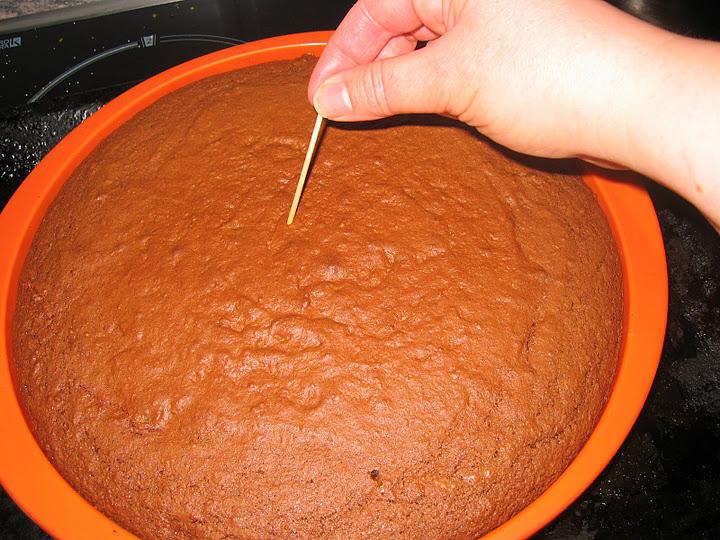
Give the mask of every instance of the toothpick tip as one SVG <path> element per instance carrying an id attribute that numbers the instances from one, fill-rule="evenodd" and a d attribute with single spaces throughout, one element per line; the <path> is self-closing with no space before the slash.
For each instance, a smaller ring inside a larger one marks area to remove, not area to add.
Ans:
<path id="1" fill-rule="evenodd" d="M 293 223 L 294 219 L 306 179 L 308 173 L 309 167 L 315 152 L 321 129 L 323 124 L 324 118 L 318 114 L 311 136 L 310 142 L 307 150 L 304 163 L 297 184 L 295 193 L 287 221 L 287 225 L 291 225 Z"/>

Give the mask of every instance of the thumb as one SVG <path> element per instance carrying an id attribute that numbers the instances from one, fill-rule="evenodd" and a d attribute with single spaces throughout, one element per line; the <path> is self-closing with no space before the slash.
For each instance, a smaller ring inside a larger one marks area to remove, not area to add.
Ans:
<path id="1" fill-rule="evenodd" d="M 322 83 L 316 92 L 313 100 L 315 108 L 319 114 L 332 120 L 343 121 L 358 121 L 375 119 L 405 113 L 445 113 L 448 103 L 448 77 L 437 60 L 435 51 L 427 48 L 423 48 L 410 53 L 390 58 L 382 59 L 335 74 Z"/>

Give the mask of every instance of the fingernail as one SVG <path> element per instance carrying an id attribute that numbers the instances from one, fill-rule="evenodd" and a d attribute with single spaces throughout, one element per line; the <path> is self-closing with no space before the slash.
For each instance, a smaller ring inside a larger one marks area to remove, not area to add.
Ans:
<path id="1" fill-rule="evenodd" d="M 352 108 L 348 91 L 346 86 L 339 77 L 335 76 L 330 78 L 321 85 L 316 92 L 313 100 L 315 109 L 321 116 L 332 119 L 337 119 L 347 115 L 351 112 Z"/>

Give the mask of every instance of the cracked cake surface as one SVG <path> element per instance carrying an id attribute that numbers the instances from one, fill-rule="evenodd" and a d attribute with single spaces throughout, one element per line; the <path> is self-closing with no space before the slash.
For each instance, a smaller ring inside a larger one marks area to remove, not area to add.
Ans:
<path id="1" fill-rule="evenodd" d="M 68 180 L 40 226 L 21 275 L 12 334 L 18 389 L 33 432 L 52 463 L 84 497 L 122 526 L 144 538 L 472 538 L 500 524 L 536 498 L 565 469 L 594 428 L 612 384 L 622 331 L 622 281 L 618 257 L 608 224 L 591 192 L 578 177 L 533 168 L 502 152 L 467 129 L 441 118 L 404 118 L 373 124 L 327 126 L 293 226 L 284 225 L 315 115 L 304 94 L 315 59 L 304 59 L 266 64 L 206 79 L 170 94 L 136 115 L 99 145 Z"/>

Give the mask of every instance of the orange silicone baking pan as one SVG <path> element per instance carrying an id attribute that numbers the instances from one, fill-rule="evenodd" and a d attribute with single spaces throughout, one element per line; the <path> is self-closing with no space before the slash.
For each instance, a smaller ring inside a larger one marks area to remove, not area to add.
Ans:
<path id="1" fill-rule="evenodd" d="M 105 106 L 72 132 L 54 148 L 21 185 L 0 216 L 0 480 L 5 489 L 23 510 L 51 535 L 60 539 L 129 539 L 135 537 L 94 508 L 67 483 L 46 458 L 33 436 L 23 415 L 14 386 L 11 331 L 18 277 L 34 235 L 49 205 L 75 168 L 105 137 L 138 112 L 172 91 L 206 77 L 256 64 L 320 53 L 330 34 L 319 32 L 276 37 L 223 50 L 191 61 L 164 72 L 134 87 Z M 575 500 L 600 473 L 619 448 L 640 412 L 651 386 L 662 350 L 667 314 L 667 273 L 662 239 L 655 211 L 647 193 L 638 183 L 587 174 L 584 180 L 594 192 L 611 225 L 620 252 L 624 274 L 624 336 L 617 374 L 610 398 L 596 427 L 581 451 L 562 475 L 532 503 L 485 537 L 494 540 L 527 537 L 548 523 Z"/>

